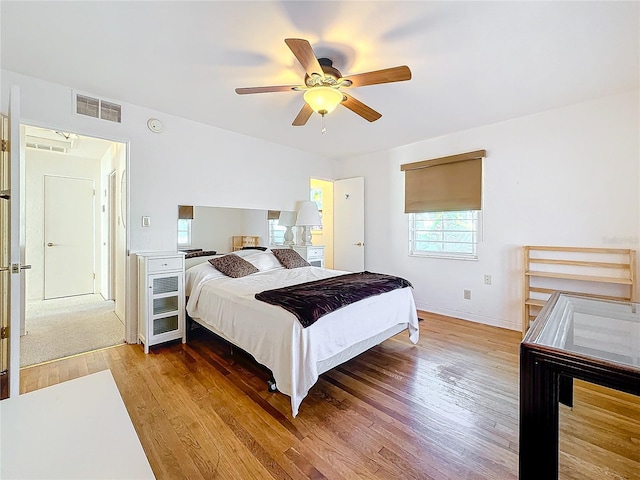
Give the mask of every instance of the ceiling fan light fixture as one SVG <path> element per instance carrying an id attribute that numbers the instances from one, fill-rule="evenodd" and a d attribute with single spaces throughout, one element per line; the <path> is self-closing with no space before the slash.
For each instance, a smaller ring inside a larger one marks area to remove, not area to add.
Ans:
<path id="1" fill-rule="evenodd" d="M 343 94 L 338 90 L 334 88 L 325 86 L 318 86 L 306 90 L 303 96 L 304 99 L 314 111 L 322 115 L 330 113 L 343 101 Z"/>

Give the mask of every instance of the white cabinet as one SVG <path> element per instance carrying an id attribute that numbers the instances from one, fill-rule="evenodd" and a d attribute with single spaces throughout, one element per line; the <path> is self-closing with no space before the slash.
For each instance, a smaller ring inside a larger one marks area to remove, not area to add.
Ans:
<path id="1" fill-rule="evenodd" d="M 180 339 L 185 343 L 185 306 L 184 283 L 184 253 L 172 252 L 166 253 L 138 253 L 138 341 L 144 343 L 144 352 L 148 353 L 150 346 L 171 340 Z"/>
<path id="2" fill-rule="evenodd" d="M 305 246 L 295 245 L 291 247 L 308 262 L 313 266 L 322 267 L 324 268 L 325 263 L 324 260 L 324 246 Z"/>

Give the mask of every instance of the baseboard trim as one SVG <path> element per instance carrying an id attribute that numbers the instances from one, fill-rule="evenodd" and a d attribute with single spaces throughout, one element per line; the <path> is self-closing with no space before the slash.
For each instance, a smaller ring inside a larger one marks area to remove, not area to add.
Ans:
<path id="1" fill-rule="evenodd" d="M 473 322 L 516 331 L 521 331 L 521 323 L 518 321 L 510 322 L 500 319 L 472 314 L 465 312 L 430 305 L 422 304 L 415 304 L 418 310 L 451 317 Z"/>

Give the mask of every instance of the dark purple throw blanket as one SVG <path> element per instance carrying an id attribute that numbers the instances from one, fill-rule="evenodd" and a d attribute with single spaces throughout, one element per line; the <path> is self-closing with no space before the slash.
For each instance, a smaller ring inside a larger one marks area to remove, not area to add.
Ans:
<path id="1" fill-rule="evenodd" d="M 405 287 L 412 287 L 411 283 L 403 278 L 389 275 L 368 272 L 346 274 L 287 287 L 265 291 L 255 294 L 255 298 L 264 302 L 282 307 L 296 316 L 304 328 L 308 327 L 322 316 L 347 305 L 366 298 Z"/>

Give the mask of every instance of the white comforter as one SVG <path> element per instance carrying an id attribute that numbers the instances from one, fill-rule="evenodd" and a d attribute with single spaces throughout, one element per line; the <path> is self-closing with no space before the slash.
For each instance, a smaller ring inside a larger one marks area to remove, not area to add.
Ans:
<path id="1" fill-rule="evenodd" d="M 416 309 L 411 289 L 407 287 L 362 300 L 342 308 L 322 317 L 308 328 L 303 328 L 295 316 L 282 308 L 255 299 L 254 294 L 263 291 L 344 274 L 348 272 L 312 267 L 289 269 L 280 268 L 261 272 L 237 279 L 224 276 L 206 262 L 188 270 L 186 279 L 189 295 L 187 310 L 190 316 L 239 347 L 253 355 L 258 362 L 266 366 L 272 371 L 279 391 L 291 397 L 292 416 L 296 417 L 301 402 L 318 379 L 318 363 L 343 351 L 352 345 L 382 332 L 398 324 L 408 324 L 410 339 L 415 344 L 418 339 L 418 322 Z"/>

